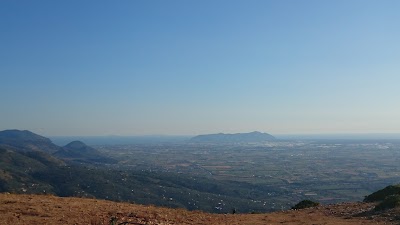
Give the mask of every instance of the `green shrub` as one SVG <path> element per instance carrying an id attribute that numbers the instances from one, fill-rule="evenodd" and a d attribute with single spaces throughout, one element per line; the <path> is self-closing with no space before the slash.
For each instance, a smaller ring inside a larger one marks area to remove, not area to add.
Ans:
<path id="1" fill-rule="evenodd" d="M 387 197 L 380 203 L 375 207 L 375 210 L 379 211 L 383 210 L 390 209 L 398 207 L 400 207 L 400 195 L 391 195 Z"/>
<path id="2" fill-rule="evenodd" d="M 319 204 L 320 203 L 309 200 L 303 200 L 301 201 L 291 208 L 294 209 L 302 209 L 318 206 Z"/>
<path id="3" fill-rule="evenodd" d="M 400 185 L 392 185 L 385 187 L 385 188 L 375 192 L 365 197 L 364 202 L 374 202 L 381 201 L 385 200 L 388 196 L 395 195 L 399 195 L 400 193 Z"/>

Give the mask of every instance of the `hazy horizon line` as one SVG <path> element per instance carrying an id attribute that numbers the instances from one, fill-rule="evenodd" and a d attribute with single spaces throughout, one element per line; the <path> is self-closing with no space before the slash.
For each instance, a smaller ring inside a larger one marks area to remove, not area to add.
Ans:
<path id="1" fill-rule="evenodd" d="M 99 135 L 48 135 L 46 136 L 53 137 L 192 137 L 200 135 L 213 134 L 217 134 L 221 133 L 226 134 L 249 133 L 252 133 L 250 132 L 239 132 L 235 133 L 219 132 L 212 132 L 214 133 L 209 132 L 211 133 L 193 134 L 140 134 L 124 135 L 126 134 L 121 135 L 117 134 Z M 346 132 L 340 133 L 276 133 L 276 134 L 268 132 L 261 132 L 263 133 L 267 133 L 274 136 L 301 136 L 299 137 L 308 136 L 394 136 L 399 135 L 400 138 L 400 132 L 394 133 L 385 132 L 385 133 L 374 132 L 368 133 L 344 133 Z"/>

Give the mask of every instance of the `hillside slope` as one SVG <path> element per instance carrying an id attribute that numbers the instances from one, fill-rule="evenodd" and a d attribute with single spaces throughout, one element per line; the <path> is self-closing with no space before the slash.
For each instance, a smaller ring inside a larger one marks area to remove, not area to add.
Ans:
<path id="1" fill-rule="evenodd" d="M 51 171 L 55 168 L 64 166 L 65 164 L 63 161 L 59 160 L 44 152 L 39 151 L 21 152 L 10 150 L 0 146 L 0 192 L 5 192 L 5 191 L 17 193 L 40 193 L 45 192 L 50 193 L 53 191 L 53 187 L 49 184 L 36 179 L 33 174 L 45 171 Z"/>
<path id="2" fill-rule="evenodd" d="M 22 130 L 5 130 L 0 132 L 0 147 L 11 149 L 21 152 L 36 151 L 40 151 L 45 152 L 51 154 L 56 152 L 60 150 L 61 148 L 53 143 L 52 143 L 50 139 L 44 137 L 31 132 L 26 130 L 20 131 Z"/>
<path id="3" fill-rule="evenodd" d="M 16 225 L 21 224 L 85 224 L 111 224 L 110 221 L 114 220 L 115 224 L 230 224 L 250 224 L 254 225 L 261 224 L 334 224 L 396 224 L 395 217 L 398 211 L 387 212 L 378 214 L 371 212 L 374 203 L 349 203 L 325 206 L 300 210 L 294 210 L 263 214 L 213 214 L 196 211 L 188 211 L 181 209 L 173 209 L 124 203 L 118 203 L 109 201 L 101 200 L 78 198 L 63 198 L 46 195 L 28 195 L 0 194 L 0 224 L 12 224 Z"/>

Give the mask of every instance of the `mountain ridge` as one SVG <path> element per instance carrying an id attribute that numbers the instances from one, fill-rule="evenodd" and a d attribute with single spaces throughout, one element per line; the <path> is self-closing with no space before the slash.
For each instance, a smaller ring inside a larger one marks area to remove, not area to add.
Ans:
<path id="1" fill-rule="evenodd" d="M 48 138 L 39 135 L 27 130 L 18 130 L 15 129 L 11 130 L 6 130 L 0 131 L 0 146 L 11 148 L 17 151 L 23 152 L 34 151 L 42 151 L 47 153 L 52 154 L 60 150 L 62 148 L 56 145 Z"/>
<path id="2" fill-rule="evenodd" d="M 117 161 L 110 158 L 103 156 L 102 153 L 80 141 L 73 141 L 63 147 L 59 146 L 55 144 L 48 138 L 39 135 L 27 130 L 19 130 L 15 129 L 9 130 L 0 131 L 0 147 L 17 152 L 23 153 L 36 152 L 42 152 L 51 155 L 45 157 L 55 157 L 64 160 L 73 162 L 94 163 L 114 163 Z"/>

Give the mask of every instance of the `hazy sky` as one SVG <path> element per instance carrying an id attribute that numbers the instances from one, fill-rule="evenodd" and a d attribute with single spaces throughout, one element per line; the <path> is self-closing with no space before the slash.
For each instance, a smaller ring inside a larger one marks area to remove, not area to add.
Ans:
<path id="1" fill-rule="evenodd" d="M 296 0 L 254 1 L 213 0 L 149 1 L 21 1 L 3 0 L 0 4 L 0 129 L 28 129 L 44 135 L 90 135 L 195 134 L 221 132 L 245 132 L 257 130 L 273 134 L 330 133 L 383 133 L 400 132 L 400 1 L 370 0 L 300 1 Z"/>

